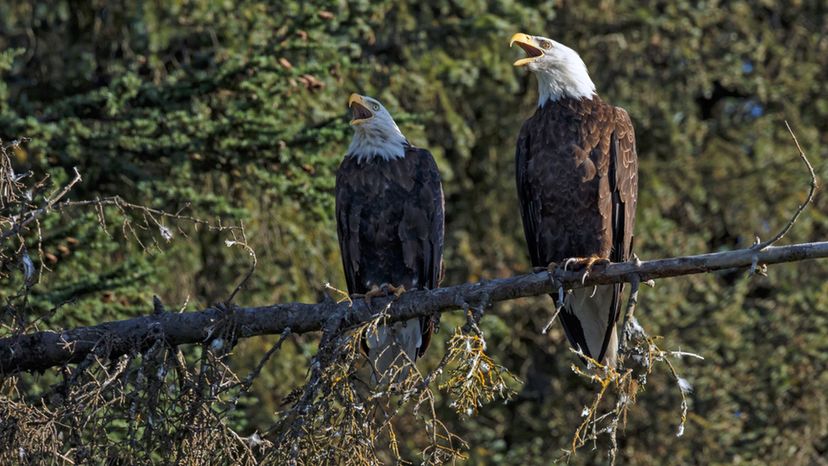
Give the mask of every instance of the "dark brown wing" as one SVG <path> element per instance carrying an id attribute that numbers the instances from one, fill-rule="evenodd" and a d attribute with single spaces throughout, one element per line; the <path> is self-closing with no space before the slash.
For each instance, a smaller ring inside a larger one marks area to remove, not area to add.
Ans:
<path id="1" fill-rule="evenodd" d="M 542 200 L 536 196 L 537 191 L 532 189 L 532 184 L 528 178 L 527 158 L 530 145 L 531 132 L 529 126 L 529 120 L 522 126 L 517 142 L 515 159 L 516 163 L 516 185 L 524 232 L 531 261 L 534 266 L 542 266 L 544 262 L 550 262 L 540 251 L 540 242 L 538 236 L 538 229 L 540 222 Z"/>
<path id="2" fill-rule="evenodd" d="M 443 261 L 445 210 L 444 197 L 439 170 L 431 153 L 423 149 L 417 149 L 424 167 L 423 200 L 429 207 L 429 228 L 425 251 L 423 255 L 427 260 L 423 268 L 426 280 L 424 288 L 431 289 L 438 288 L 443 277 Z M 417 353 L 421 357 L 429 346 L 435 322 L 431 317 L 424 317 L 420 319 L 422 332 L 422 345 Z M 438 314 L 434 319 L 440 319 Z"/>
<path id="3" fill-rule="evenodd" d="M 611 258 L 612 262 L 623 262 L 629 260 L 633 251 L 633 244 L 636 208 L 638 189 L 638 165 L 634 130 L 630 117 L 624 109 L 615 107 L 616 119 L 615 128 L 611 141 L 610 180 L 613 199 L 613 247 Z"/>
<path id="4" fill-rule="evenodd" d="M 376 158 L 360 162 L 354 157 L 345 157 L 337 173 L 336 190 L 336 208 L 337 230 L 347 286 L 350 293 L 366 293 L 374 286 L 380 286 L 386 283 L 398 286 L 402 285 L 408 290 L 439 287 L 444 239 L 444 201 L 439 172 L 432 155 L 426 150 L 409 146 L 403 158 L 390 160 Z M 420 355 L 425 350 L 431 335 L 431 319 L 422 319 L 423 342 L 420 348 Z"/>
<path id="5" fill-rule="evenodd" d="M 610 223 L 612 247 L 609 258 L 613 262 L 625 262 L 630 258 L 632 253 L 637 195 L 638 167 L 633 125 L 626 110 L 615 107 L 613 114 L 612 131 L 609 149 L 609 167 L 608 174 L 611 203 Z M 624 284 L 614 284 L 613 289 L 605 337 L 598 357 L 599 361 L 603 358 L 620 314 Z"/>
<path id="6" fill-rule="evenodd" d="M 352 294 L 360 292 L 365 287 L 358 284 L 362 281 L 359 276 L 360 264 L 359 260 L 361 247 L 359 231 L 361 211 L 365 206 L 357 197 L 357 193 L 363 190 L 359 188 L 363 184 L 355 157 L 346 157 L 341 164 L 337 172 L 335 186 L 335 212 L 340 252 L 348 292 Z"/>
<path id="7" fill-rule="evenodd" d="M 411 264 L 419 269 L 421 288 L 432 289 L 439 287 L 441 278 L 444 241 L 444 197 L 439 170 L 431 153 L 424 149 L 411 147 L 407 152 L 406 157 L 415 157 L 417 161 L 417 182 L 412 191 L 412 195 L 406 202 L 406 211 L 419 210 L 418 216 L 411 218 L 403 216 L 401 228 L 409 228 L 409 234 L 403 238 L 404 248 Z M 416 227 L 409 226 L 408 221 L 417 221 Z"/>
<path id="8" fill-rule="evenodd" d="M 608 173 L 611 202 L 610 222 L 612 247 L 609 258 L 613 262 L 626 262 L 632 253 L 637 195 L 637 179 L 638 167 L 633 126 L 627 112 L 620 108 L 613 108 L 614 120 L 609 149 L 609 166 Z M 607 331 L 597 360 L 603 358 L 620 314 L 621 298 L 624 288 L 623 283 L 613 285 Z"/>

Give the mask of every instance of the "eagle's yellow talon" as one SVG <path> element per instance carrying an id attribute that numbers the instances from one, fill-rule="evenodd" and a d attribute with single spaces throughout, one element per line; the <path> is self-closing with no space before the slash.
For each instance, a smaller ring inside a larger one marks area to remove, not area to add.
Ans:
<path id="1" fill-rule="evenodd" d="M 579 267 L 583 267 L 587 273 L 591 272 L 596 265 L 600 265 L 604 266 L 610 263 L 609 259 L 599 256 L 591 256 L 587 257 L 575 257 L 567 258 L 564 263 L 563 270 L 566 271 L 570 266 L 575 265 Z"/>
<path id="2" fill-rule="evenodd" d="M 397 286 L 385 283 L 380 286 L 372 285 L 371 289 L 365 294 L 360 296 L 364 298 L 368 306 L 370 307 L 372 298 L 377 297 L 384 297 L 392 295 L 397 299 L 408 290 L 403 285 Z"/>
<path id="3" fill-rule="evenodd" d="M 397 287 L 393 285 L 388 285 L 388 290 L 398 299 L 401 295 L 407 291 L 403 284 Z"/>
<path id="4" fill-rule="evenodd" d="M 375 285 L 372 285 L 370 290 L 362 296 L 370 309 L 372 298 L 386 295 L 385 291 L 382 288 Z"/>

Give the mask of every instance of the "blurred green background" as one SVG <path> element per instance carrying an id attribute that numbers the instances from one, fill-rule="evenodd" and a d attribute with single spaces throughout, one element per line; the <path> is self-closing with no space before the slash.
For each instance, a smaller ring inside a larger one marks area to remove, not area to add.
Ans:
<path id="1" fill-rule="evenodd" d="M 334 225 L 333 175 L 350 139 L 345 103 L 351 91 L 380 98 L 413 143 L 433 151 L 443 175 L 447 210 L 446 285 L 529 271 L 516 203 L 513 162 L 514 144 L 521 123 L 535 110 L 536 79 L 510 65 L 521 54 L 507 45 L 515 31 L 552 37 L 580 52 L 603 98 L 628 110 L 636 127 L 641 174 L 636 246 L 642 260 L 747 247 L 755 236 L 771 238 L 805 197 L 808 179 L 783 123 L 789 121 L 822 180 L 828 179 L 828 4 L 822 1 L 633 1 L 559 2 L 454 0 L 353 2 L 161 1 L 10 1 L 0 2 L 0 139 L 32 138 L 14 154 L 19 167 L 66 182 L 76 165 L 84 177 L 72 199 L 119 194 L 128 201 L 213 219 L 244 223 L 260 264 L 248 287 L 235 299 L 240 305 L 321 299 L 325 281 L 344 289 Z M 633 408 L 620 441 L 621 464 L 828 464 L 828 261 L 771 267 L 769 277 L 746 280 L 744 270 L 670 279 L 642 291 L 638 317 L 651 334 L 664 336 L 661 347 L 699 352 L 706 361 L 682 360 L 676 369 L 695 386 L 686 433 L 677 438 L 680 394 L 666 370 L 657 371 Z M 119 224 L 109 225 L 111 237 L 100 231 L 95 213 L 45 220 L 42 260 L 51 270 L 31 292 L 31 313 L 45 317 L 42 327 L 57 329 L 149 313 L 152 294 L 158 294 L 170 308 L 199 309 L 228 296 L 250 264 L 243 249 L 225 247 L 226 234 L 201 230 L 156 243 L 146 250 L 119 235 Z M 551 313 L 549 298 L 499 303 L 482 321 L 493 357 L 526 381 L 516 401 L 484 407 L 476 417 L 460 420 L 442 400 L 442 418 L 470 444 L 470 464 L 547 464 L 568 446 L 594 388 L 569 371 L 575 360 L 558 325 L 546 336 L 539 332 Z M 271 425 L 282 396 L 302 384 L 319 336 L 310 334 L 293 339 L 266 367 L 235 426 L 246 435 Z M 826 238 L 828 199 L 821 195 L 784 241 L 814 241 Z M 243 375 L 276 338 L 254 338 L 240 344 L 233 362 Z M 447 318 L 422 366 L 433 368 L 457 318 Z M 422 433 L 399 423 L 406 457 L 416 462 Z M 606 463 L 606 444 L 584 449 L 572 460 L 576 464 Z"/>

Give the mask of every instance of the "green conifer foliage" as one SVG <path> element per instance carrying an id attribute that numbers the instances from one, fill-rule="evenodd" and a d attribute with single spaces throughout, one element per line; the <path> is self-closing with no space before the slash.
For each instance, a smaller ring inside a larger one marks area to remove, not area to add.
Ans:
<path id="1" fill-rule="evenodd" d="M 31 138 L 14 151 L 16 171 L 51 177 L 51 186 L 66 185 L 76 166 L 83 177 L 71 199 L 119 196 L 128 202 L 244 227 L 248 245 L 256 252 L 257 269 L 236 300 L 246 304 L 322 299 L 324 282 L 344 289 L 333 217 L 334 173 L 351 137 L 345 103 L 351 91 L 376 96 L 391 110 L 409 140 L 434 152 L 443 174 L 447 209 L 446 284 L 522 273 L 528 269 L 514 186 L 514 144 L 520 126 L 536 106 L 535 78 L 510 66 L 518 52 L 508 49 L 508 37 L 519 31 L 552 37 L 580 52 L 603 98 L 628 110 L 636 127 L 641 173 L 636 249 L 643 259 L 739 248 L 775 235 L 804 197 L 808 180 L 783 122 L 789 121 L 823 180 L 827 179 L 828 82 L 828 8 L 824 2 L 607 0 L 599 2 L 457 1 L 207 1 L 138 2 L 115 0 L 30 2 L 13 0 L 0 5 L 0 139 Z M 630 413 L 619 447 L 621 464 L 814 464 L 828 453 L 828 345 L 828 266 L 824 261 L 773 267 L 768 278 L 746 279 L 737 271 L 666 280 L 641 292 L 638 317 L 651 334 L 664 336 L 661 347 L 696 351 L 707 359 L 679 363 L 681 374 L 694 385 L 686 431 L 676 438 L 680 399 L 669 373 L 657 373 Z M 230 233 L 196 225 L 168 226 L 174 237 L 167 242 L 158 225 L 122 235 L 124 217 L 140 225 L 140 214 L 107 207 L 105 231 L 95 211 L 44 218 L 42 243 L 26 245 L 50 271 L 42 275 L 26 306 L 48 328 L 72 327 L 147 313 L 154 293 L 171 308 L 197 309 L 227 298 L 251 266 L 245 249 L 226 245 Z M 481 320 L 492 356 L 526 382 L 514 402 L 484 406 L 474 418 L 460 418 L 444 399 L 439 402 L 440 415 L 470 444 L 470 464 L 546 464 L 567 446 L 593 391 L 569 370 L 575 360 L 558 325 L 547 336 L 539 333 L 553 309 L 546 297 L 498 305 Z M 267 366 L 232 421 L 246 434 L 269 427 L 284 396 L 301 383 L 318 340 L 311 334 L 289 342 Z M 828 236 L 828 200 L 820 196 L 785 241 L 817 241 Z M 242 373 L 254 365 L 276 337 L 244 341 L 232 362 Z M 403 458 L 418 462 L 419 424 L 399 422 L 397 433 Z M 440 332 L 423 364 L 435 366 L 451 331 Z M 606 448 L 578 452 L 573 464 L 604 463 Z M 13 274 L 2 282 L 3 299 L 9 300 L 22 280 Z M 33 396 L 51 381 L 48 375 L 25 383 Z M 459 322 L 447 316 L 446 329 Z"/>

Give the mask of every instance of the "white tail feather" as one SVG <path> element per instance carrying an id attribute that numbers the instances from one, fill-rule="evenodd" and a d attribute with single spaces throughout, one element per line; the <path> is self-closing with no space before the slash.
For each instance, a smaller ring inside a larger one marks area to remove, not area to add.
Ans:
<path id="1" fill-rule="evenodd" d="M 610 311 L 613 304 L 614 285 L 598 286 L 594 293 L 591 288 L 581 288 L 573 290 L 566 298 L 566 307 L 579 321 L 583 331 L 587 346 L 587 351 L 594 359 L 599 356 L 606 335 Z M 618 341 L 616 327 L 613 323 L 607 347 L 601 363 L 614 368 L 616 366 Z"/>
<path id="2" fill-rule="evenodd" d="M 368 356 L 375 369 L 372 379 L 374 383 L 388 383 L 393 376 L 393 382 L 400 382 L 407 377 L 409 368 L 406 363 L 416 361 L 417 351 L 422 346 L 422 334 L 419 319 L 411 319 L 407 321 L 395 323 L 389 326 L 378 326 L 375 332 L 369 332 L 366 336 L 366 343 L 369 349 Z"/>

